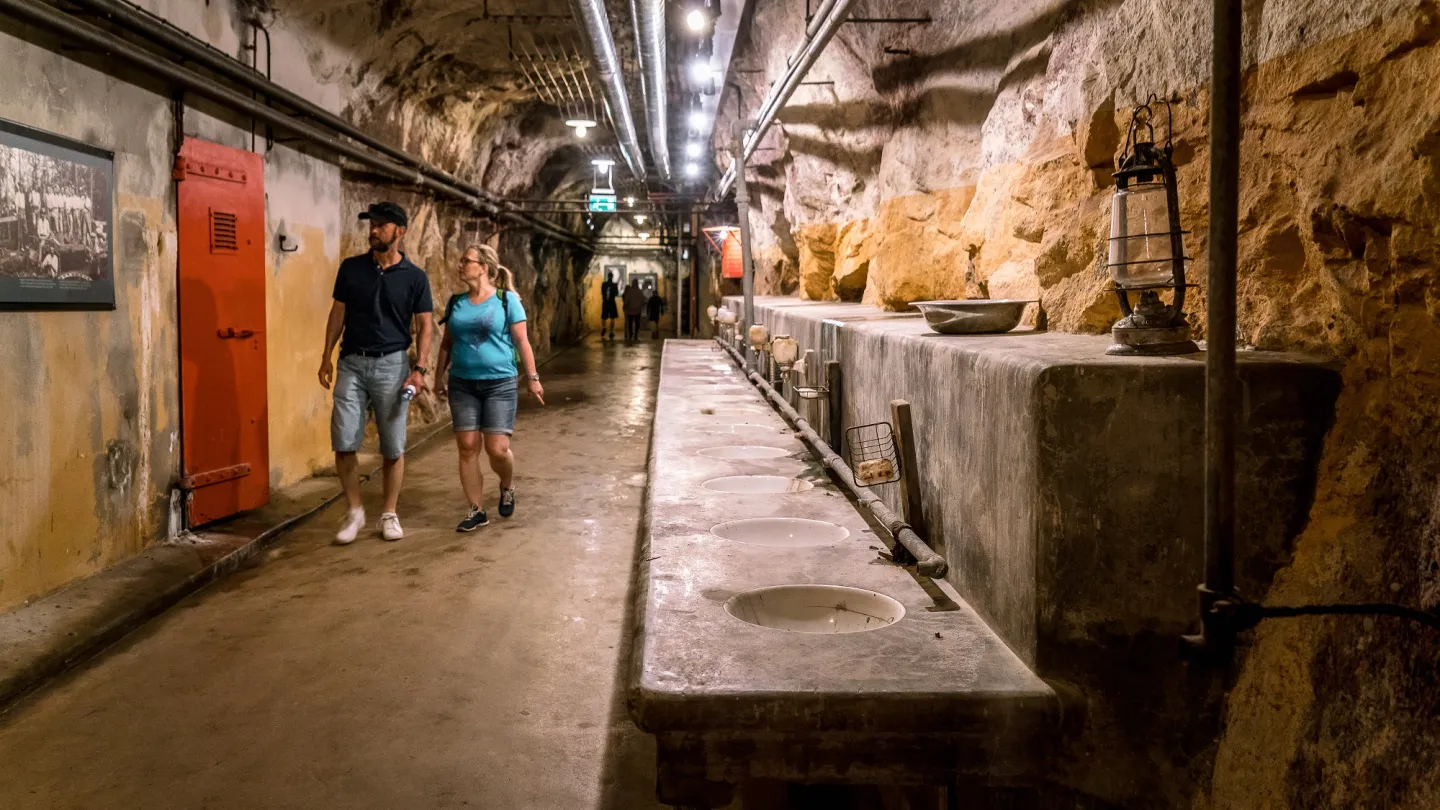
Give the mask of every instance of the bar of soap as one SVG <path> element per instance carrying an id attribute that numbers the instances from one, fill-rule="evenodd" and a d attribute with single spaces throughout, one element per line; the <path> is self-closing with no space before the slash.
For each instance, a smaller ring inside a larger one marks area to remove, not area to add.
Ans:
<path id="1" fill-rule="evenodd" d="M 894 466 L 890 459 L 882 458 L 860 462 L 856 470 L 856 480 L 863 485 L 870 485 L 888 481 L 894 477 Z"/>

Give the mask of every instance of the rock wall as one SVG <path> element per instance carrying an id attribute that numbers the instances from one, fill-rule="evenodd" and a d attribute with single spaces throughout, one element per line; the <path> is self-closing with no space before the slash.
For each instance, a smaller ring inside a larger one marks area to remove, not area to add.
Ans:
<path id="1" fill-rule="evenodd" d="M 890 3 L 888 15 L 933 14 L 930 26 L 846 26 L 818 63 L 754 161 L 765 188 L 752 222 L 758 251 L 782 243 L 774 223 L 785 222 L 797 247 L 801 297 L 860 299 L 894 310 L 921 298 L 1040 297 L 1050 329 L 1099 333 L 1118 316 L 1103 267 L 1112 167 L 1132 107 L 1152 94 L 1174 100 L 1174 136 L 1188 252 L 1193 256 L 1191 319 L 1202 337 L 1208 168 L 1209 4 L 1125 1 L 974 5 Z M 1440 275 L 1437 271 L 1437 147 L 1440 137 L 1440 95 L 1433 77 L 1440 66 L 1440 15 L 1430 1 L 1386 0 L 1364 4 L 1260 0 L 1246 3 L 1240 250 L 1240 337 L 1245 345 L 1316 353 L 1340 364 L 1345 385 L 1320 464 L 1315 502 L 1293 545 L 1293 556 L 1263 598 L 1275 604 L 1392 601 L 1434 609 L 1440 600 L 1440 473 L 1433 424 L 1440 394 L 1434 355 L 1440 344 Z M 1097 750 L 1064 777 L 1070 785 L 1106 803 L 1129 807 L 1440 807 L 1440 700 L 1432 684 L 1440 637 L 1392 619 L 1281 619 L 1259 627 L 1239 664 L 1217 746 L 1179 750 L 1155 740 L 1155 755 L 1192 763 L 1164 798 L 1135 792 L 1140 780 L 1105 772 Z M 804 29 L 798 6 L 762 1 L 737 59 L 761 72 L 740 74 L 739 107 L 750 115 Z M 784 291 L 759 272 L 761 294 Z M 735 88 L 720 109 L 734 116 Z M 1240 518 L 1266 504 L 1240 504 Z"/>
<path id="2" fill-rule="evenodd" d="M 581 334 L 581 281 L 589 256 L 520 230 L 496 231 L 494 222 L 351 169 L 310 148 L 282 141 L 267 149 L 264 127 L 191 97 L 178 133 L 169 89 L 109 56 L 64 49 L 54 38 L 0 18 L 0 46 L 19 80 L 0 106 L 0 117 L 115 152 L 115 249 L 116 311 L 6 313 L 0 320 L 0 358 L 16 382 L 0 390 L 0 456 L 9 460 L 0 471 L 0 610 L 8 609 L 125 558 L 181 529 L 174 486 L 181 471 L 175 189 L 170 174 L 179 137 L 197 137 L 265 155 L 268 390 L 272 487 L 284 486 L 329 468 L 329 397 L 315 379 L 336 267 L 342 258 L 366 250 L 366 234 L 355 216 L 369 202 L 388 198 L 406 205 L 414 219 L 404 249 L 429 272 L 438 303 L 456 286 L 452 271 L 462 246 L 490 239 L 515 273 L 531 322 L 530 336 L 541 358 Z M 251 19 L 269 26 L 272 76 L 281 85 L 355 121 L 374 135 L 500 194 L 540 196 L 574 194 L 566 130 L 537 104 L 507 61 L 506 25 L 442 2 L 323 2 L 319 0 L 142 0 L 142 6 L 225 53 L 250 63 Z M 425 396 L 412 407 L 417 422 L 444 417 L 434 400 Z M 275 245 L 282 234 L 295 251 L 282 253 Z"/>

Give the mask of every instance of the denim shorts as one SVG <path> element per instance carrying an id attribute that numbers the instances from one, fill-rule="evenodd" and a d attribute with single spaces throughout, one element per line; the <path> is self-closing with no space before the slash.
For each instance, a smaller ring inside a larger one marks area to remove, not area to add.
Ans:
<path id="1" fill-rule="evenodd" d="M 450 376 L 449 381 L 449 401 L 454 433 L 479 431 L 487 435 L 512 435 L 518 403 L 518 379 L 513 377 L 494 380 L 469 380 Z"/>
<path id="2" fill-rule="evenodd" d="M 409 404 L 400 397 L 404 382 L 411 372 L 406 351 L 397 351 L 378 358 L 372 358 L 355 355 L 343 356 L 338 363 L 334 387 L 331 427 L 332 448 L 337 452 L 359 452 L 363 443 L 368 412 L 374 412 L 382 456 L 387 459 L 396 459 L 404 455 Z"/>

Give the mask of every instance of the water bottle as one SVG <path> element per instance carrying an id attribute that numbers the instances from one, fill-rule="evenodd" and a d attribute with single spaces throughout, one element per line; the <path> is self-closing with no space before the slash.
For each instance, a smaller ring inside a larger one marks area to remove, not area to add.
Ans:
<path id="1" fill-rule="evenodd" d="M 402 390 L 401 395 L 402 401 L 409 402 L 418 394 L 417 388 L 413 385 L 406 385 Z"/>

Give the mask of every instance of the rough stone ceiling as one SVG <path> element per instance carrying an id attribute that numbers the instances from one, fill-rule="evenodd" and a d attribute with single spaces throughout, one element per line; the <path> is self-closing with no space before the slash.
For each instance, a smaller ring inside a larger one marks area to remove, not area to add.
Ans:
<path id="1" fill-rule="evenodd" d="M 531 137 L 524 150 L 533 154 L 503 158 L 511 167 L 537 171 L 549 159 L 586 166 L 597 153 L 615 154 L 614 139 L 607 124 L 598 129 L 584 142 L 576 145 L 562 121 L 591 94 L 595 102 L 580 105 L 604 122 L 603 96 L 597 82 L 589 81 L 593 92 L 581 88 L 578 64 L 566 72 L 563 60 L 584 53 L 568 0 L 249 0 L 263 16 L 280 18 L 311 31 L 342 52 L 354 55 L 350 64 L 332 70 L 317 64 L 319 75 L 329 73 L 351 86 L 347 105 L 352 116 L 380 128 L 397 128 L 391 135 L 437 159 L 492 175 L 491 157 L 466 154 L 510 132 Z M 610 0 L 610 16 L 617 48 L 633 79 L 635 39 L 627 0 Z M 417 123 L 415 109 L 425 110 L 466 136 L 443 143 L 436 124 Z M 644 124 L 638 83 L 633 87 L 631 101 L 637 127 Z M 535 78 L 548 86 L 565 87 L 564 96 L 535 90 Z M 527 54 L 538 57 L 542 50 L 547 58 L 543 66 L 523 58 Z M 545 153 L 537 164 L 535 152 Z M 514 178 L 500 183 L 512 187 Z M 322 58 L 309 53 L 312 63 Z"/>

